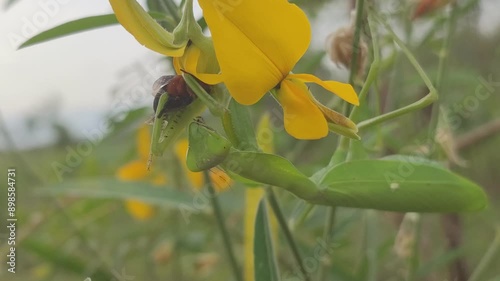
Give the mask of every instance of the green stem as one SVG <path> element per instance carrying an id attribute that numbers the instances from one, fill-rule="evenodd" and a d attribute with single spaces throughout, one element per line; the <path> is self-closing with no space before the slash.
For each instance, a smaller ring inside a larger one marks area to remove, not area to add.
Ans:
<path id="1" fill-rule="evenodd" d="M 368 16 L 368 27 L 372 38 L 373 60 L 370 67 L 366 80 L 359 94 L 359 100 L 361 101 L 365 100 L 373 82 L 375 82 L 380 70 L 380 53 L 378 41 L 378 34 L 375 33 L 373 29 L 374 24 L 372 19 Z M 353 108 L 348 118 L 354 121 L 359 113 L 359 106 Z"/>
<path id="2" fill-rule="evenodd" d="M 413 236 L 415 237 L 413 242 L 411 251 L 411 255 L 408 260 L 408 270 L 407 281 L 411 281 L 415 280 L 417 270 L 419 266 L 420 258 L 420 252 L 419 248 L 421 239 L 421 233 L 422 223 L 421 218 L 419 214 L 416 214 L 416 218 Z"/>
<path id="3" fill-rule="evenodd" d="M 358 129 L 360 130 L 365 129 L 384 122 L 415 111 L 426 107 L 432 103 L 437 100 L 437 95 L 435 91 L 431 92 L 423 98 L 409 105 L 404 107 L 382 115 L 366 120 L 362 122 L 358 123 Z"/>
<path id="4" fill-rule="evenodd" d="M 415 102 L 411 104 L 388 113 L 363 121 L 358 124 L 358 129 L 364 129 L 384 122 L 395 118 L 408 113 L 421 109 L 435 102 L 438 98 L 438 93 L 436 89 L 433 85 L 430 79 L 427 75 L 414 56 L 404 43 L 394 32 L 387 23 L 387 22 L 373 13 L 370 17 L 372 16 L 378 20 L 387 30 L 396 44 L 399 46 L 417 72 L 418 73 L 429 90 L 429 92 L 426 96 Z"/>
<path id="5" fill-rule="evenodd" d="M 468 281 L 477 281 L 480 276 L 483 272 L 486 267 L 490 264 L 496 253 L 499 250 L 500 246 L 500 226 L 497 226 L 496 231 L 496 233 L 493 241 L 488 248 L 488 249 L 471 275 Z"/>
<path id="6" fill-rule="evenodd" d="M 363 20 L 364 0 L 357 0 L 356 5 L 356 12 L 355 27 L 353 40 L 351 61 L 350 70 L 349 82 L 354 88 L 354 81 L 359 69 L 358 64 L 359 57 L 359 53 L 360 46 L 359 46 L 361 34 L 361 27 Z M 343 115 L 347 116 L 351 108 L 350 104 L 344 103 L 343 111 Z"/>
<path id="7" fill-rule="evenodd" d="M 221 233 L 224 246 L 227 255 L 234 275 L 237 281 L 243 281 L 241 272 L 236 259 L 232 245 L 229 233 L 224 222 L 224 219 L 220 205 L 209 174 L 207 170 L 203 171 L 205 183 L 206 183 L 209 193 L 211 202 L 216 220 Z"/>
<path id="8" fill-rule="evenodd" d="M 311 214 L 315 209 L 317 206 L 318 205 L 308 203 L 307 209 L 303 211 L 301 215 L 298 218 L 292 228 L 293 229 L 295 229 L 303 224 L 305 221 Z"/>
<path id="9" fill-rule="evenodd" d="M 448 20 L 448 25 L 447 34 L 444 40 L 440 51 L 439 52 L 439 60 L 438 69 L 436 77 L 435 86 L 438 92 L 441 92 L 443 79 L 445 72 L 446 65 L 448 60 L 451 43 L 454 34 L 456 23 L 458 8 L 458 6 L 455 1 L 452 6 Z M 432 110 L 429 127 L 428 136 L 428 140 L 434 140 L 437 126 L 439 118 L 439 113 L 440 107 L 438 103 L 437 103 L 432 106 Z M 435 141 L 430 141 L 430 148 L 429 150 L 431 154 L 434 149 Z"/>
<path id="10" fill-rule="evenodd" d="M 349 83 L 354 86 L 354 80 L 358 72 L 359 67 L 358 66 L 359 54 L 360 54 L 359 50 L 359 46 L 361 34 L 361 27 L 363 20 L 364 0 L 357 0 L 356 5 L 356 10 L 355 29 L 354 33 L 352 51 L 353 49 L 350 68 L 351 69 L 349 79 Z"/>
<path id="11" fill-rule="evenodd" d="M 291 233 L 285 218 L 282 212 L 275 195 L 271 187 L 267 187 L 266 192 L 268 201 L 272 209 L 285 236 L 287 242 L 292 252 L 293 257 L 294 257 L 296 262 L 299 266 L 299 268 L 304 277 L 304 280 L 309 281 L 311 280 L 309 276 L 307 271 L 304 266 L 303 260 L 293 237 Z"/>
<path id="12" fill-rule="evenodd" d="M 330 207 L 328 213 L 325 223 L 326 225 L 323 234 L 323 240 L 326 245 L 328 245 L 331 243 L 331 239 L 333 235 L 336 213 L 336 207 Z M 319 269 L 318 276 L 318 280 L 320 281 L 327 280 L 327 275 L 325 275 L 325 267 L 323 263 L 321 263 Z"/>

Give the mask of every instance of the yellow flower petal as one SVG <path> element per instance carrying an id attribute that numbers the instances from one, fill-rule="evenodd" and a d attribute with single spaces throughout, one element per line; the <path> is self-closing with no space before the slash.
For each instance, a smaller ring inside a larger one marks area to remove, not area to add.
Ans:
<path id="1" fill-rule="evenodd" d="M 176 74 L 181 75 L 182 73 L 181 69 L 182 70 L 183 69 L 182 64 L 182 57 L 174 57 L 173 60 L 173 66 Z"/>
<path id="2" fill-rule="evenodd" d="M 203 176 L 203 174 L 198 172 L 193 172 L 188 169 L 186 162 L 186 156 L 188 148 L 188 140 L 186 139 L 181 139 L 176 143 L 175 148 L 175 153 L 181 164 L 183 170 L 192 186 L 197 189 L 201 189 L 203 186 L 204 181 Z"/>
<path id="3" fill-rule="evenodd" d="M 354 105 L 359 105 L 359 100 L 357 95 L 353 88 L 350 84 L 333 81 L 324 81 L 313 75 L 309 74 L 291 74 L 287 76 L 292 79 L 296 79 L 306 83 L 310 82 L 315 83 L 321 86 L 327 90 L 335 94 L 344 100 Z"/>
<path id="4" fill-rule="evenodd" d="M 150 129 L 150 125 L 146 124 L 139 128 L 136 139 L 137 139 L 137 148 L 139 156 L 142 159 L 148 159 L 149 157 L 151 142 Z"/>
<path id="5" fill-rule="evenodd" d="M 119 168 L 116 175 L 119 180 L 126 181 L 134 181 L 146 179 L 148 175 L 146 161 L 142 160 L 137 160 L 128 163 L 123 166 Z"/>
<path id="6" fill-rule="evenodd" d="M 320 110 L 309 97 L 310 93 L 306 85 L 300 81 L 287 78 L 281 84 L 276 96 L 284 111 L 284 123 L 286 131 L 291 135 L 298 139 L 318 139 L 324 137 L 328 134 L 328 127 L 327 122 L 323 114 Z"/>
<path id="7" fill-rule="evenodd" d="M 217 74 L 205 73 L 202 66 L 200 70 L 200 61 L 204 58 L 201 54 L 201 51 L 196 45 L 192 44 L 186 50 L 183 56 L 177 58 L 173 58 L 173 64 L 176 74 L 182 74 L 183 71 L 193 75 L 200 80 L 205 83 L 209 85 L 214 85 L 223 82 L 223 78 L 221 74 Z"/>
<path id="8" fill-rule="evenodd" d="M 306 16 L 296 5 L 289 3 L 285 0 L 260 0 L 244 1 L 222 0 L 200 0 L 199 2 L 212 35 L 216 54 L 226 86 L 233 97 L 240 103 L 247 105 L 255 103 L 268 91 L 277 85 L 291 70 L 307 49 L 309 44 L 311 35 L 310 26 Z"/>
<path id="9" fill-rule="evenodd" d="M 158 174 L 149 181 L 154 185 L 159 185 L 157 186 L 164 185 L 167 183 L 167 179 L 164 174 Z"/>
<path id="10" fill-rule="evenodd" d="M 187 169 L 185 170 L 186 174 L 189 181 L 192 186 L 193 187 L 197 190 L 201 190 L 203 188 L 204 184 L 204 177 L 202 172 L 193 172 Z"/>
<path id="11" fill-rule="evenodd" d="M 126 200 L 125 204 L 128 212 L 135 218 L 139 220 L 146 220 L 153 216 L 154 214 L 154 208 L 148 204 L 141 201 L 135 200 Z"/>
<path id="12" fill-rule="evenodd" d="M 134 0 L 110 0 L 110 3 L 120 24 L 130 33 L 134 36 L 139 43 L 156 52 L 173 57 L 182 56 L 187 41 L 180 44 L 174 44 L 174 36 L 163 28 Z"/>
<path id="13" fill-rule="evenodd" d="M 210 177 L 214 187 L 215 191 L 218 192 L 227 191 L 225 190 L 229 189 L 232 184 L 232 180 L 223 170 L 214 168 L 210 170 Z"/>

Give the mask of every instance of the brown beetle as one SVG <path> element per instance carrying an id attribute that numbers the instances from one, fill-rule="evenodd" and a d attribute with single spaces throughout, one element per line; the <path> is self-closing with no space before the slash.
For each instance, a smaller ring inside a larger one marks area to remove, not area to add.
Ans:
<path id="1" fill-rule="evenodd" d="M 165 75 L 167 76 L 162 76 L 155 81 L 153 85 L 153 92 L 154 97 L 153 106 L 154 111 L 156 112 L 160 98 L 164 94 L 168 94 L 168 99 L 164 107 L 162 108 L 159 116 L 165 117 L 169 113 L 183 108 L 187 106 L 193 102 L 196 98 L 196 96 L 186 83 L 182 75 Z M 209 86 L 201 81 L 197 81 L 208 93 L 209 89 Z"/>

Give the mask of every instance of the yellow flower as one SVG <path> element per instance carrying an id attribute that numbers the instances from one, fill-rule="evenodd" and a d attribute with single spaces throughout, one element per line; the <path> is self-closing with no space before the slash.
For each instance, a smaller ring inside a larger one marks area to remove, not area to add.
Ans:
<path id="1" fill-rule="evenodd" d="M 175 151 L 176 155 L 180 161 L 184 172 L 185 172 L 188 179 L 192 186 L 198 190 L 204 187 L 204 179 L 203 172 L 193 172 L 188 169 L 186 162 L 186 156 L 188 148 L 188 139 L 180 139 L 176 144 Z M 210 172 L 210 178 L 212 182 L 214 189 L 218 192 L 224 191 L 230 188 L 232 184 L 232 179 L 223 171 L 219 169 L 211 169 Z"/>
<path id="2" fill-rule="evenodd" d="M 149 126 L 145 125 L 139 129 L 137 136 L 137 147 L 139 158 L 128 163 L 118 169 L 116 175 L 119 180 L 126 181 L 148 181 L 155 185 L 162 185 L 166 183 L 166 177 L 162 174 L 148 172 L 146 164 L 149 156 L 150 137 Z M 139 200 L 128 199 L 125 203 L 128 212 L 135 218 L 139 220 L 146 220 L 153 216 L 154 212 L 154 208 L 148 204 Z"/>
<path id="3" fill-rule="evenodd" d="M 186 1 L 181 21 L 173 33 L 168 32 L 160 25 L 138 4 L 136 0 L 109 0 L 117 18 L 121 25 L 142 45 L 156 52 L 173 58 L 174 67 L 177 74 L 181 74 L 181 70 L 190 73 L 205 83 L 211 85 L 217 84 L 222 82 L 219 74 L 219 67 L 217 63 L 211 39 L 204 37 L 192 14 L 192 0 Z"/>
<path id="4" fill-rule="evenodd" d="M 200 80 L 209 85 L 214 85 L 222 82 L 222 77 L 219 73 L 219 67 L 213 55 L 208 54 L 204 54 L 200 48 L 193 44 L 190 44 L 187 48 L 183 56 L 181 57 L 173 57 L 173 64 L 176 74 L 180 75 L 184 72 L 186 72 L 193 75 Z"/>
<path id="5" fill-rule="evenodd" d="M 315 83 L 334 93 L 351 104 L 359 105 L 359 100 L 351 85 L 333 81 L 323 81 L 311 74 L 290 74 L 291 70 L 306 51 L 309 45 L 311 37 L 310 25 L 306 16 L 302 10 L 295 5 L 289 3 L 285 0 L 260 0 L 244 1 L 222 0 L 199 0 L 206 21 L 210 29 L 223 80 L 234 99 L 243 104 L 248 105 L 256 103 L 270 90 L 276 89 L 275 96 L 284 109 L 285 121 L 285 128 L 289 134 L 300 139 L 317 139 L 326 136 L 328 132 L 328 126 L 327 121 L 333 121 L 325 113 L 310 93 L 305 83 Z"/>

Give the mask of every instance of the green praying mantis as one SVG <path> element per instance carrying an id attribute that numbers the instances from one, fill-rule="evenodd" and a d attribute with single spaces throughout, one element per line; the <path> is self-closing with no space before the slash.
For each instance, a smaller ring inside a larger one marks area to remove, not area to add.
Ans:
<path id="1" fill-rule="evenodd" d="M 206 91 L 210 89 L 213 95 L 217 90 L 204 85 L 191 75 L 186 74 L 174 76 L 162 76 L 153 84 L 153 93 L 155 97 L 153 105 L 155 111 L 148 169 L 152 164 L 153 158 L 162 155 L 167 148 L 171 146 L 187 127 L 189 146 L 185 162 L 191 171 L 197 172 L 210 169 L 219 166 L 231 176 L 251 185 L 270 184 L 288 187 L 293 192 L 304 198 L 310 198 L 316 185 L 300 172 L 287 160 L 275 155 L 258 152 L 253 128 L 249 128 L 248 116 L 241 116 L 247 113 L 246 108 L 231 100 L 231 112 Z M 207 126 L 198 117 L 206 106 L 217 116 L 221 118 L 228 139 Z M 244 146 L 244 150 L 238 149 Z M 256 144 L 248 146 L 252 143 Z"/>
<path id="2" fill-rule="evenodd" d="M 186 158 L 187 167 L 192 171 L 197 172 L 217 167 L 223 169 L 230 177 L 247 186 L 264 185 L 279 187 L 312 204 L 386 210 L 404 212 L 444 212 L 480 210 L 486 206 L 486 197 L 479 186 L 430 161 L 420 161 L 418 157 L 399 155 L 385 159 L 370 159 L 330 164 L 310 177 L 306 176 L 289 161 L 280 156 L 259 151 L 248 108 L 231 100 L 226 105 L 216 99 L 225 94 L 222 87 L 205 85 L 189 74 L 161 77 L 153 86 L 155 114 L 148 167 L 152 164 L 153 157 L 161 156 L 187 128 L 189 146 Z M 225 136 L 210 128 L 197 118 L 207 106 L 214 116 L 220 117 L 225 132 Z M 400 173 L 411 168 L 411 173 Z"/>

